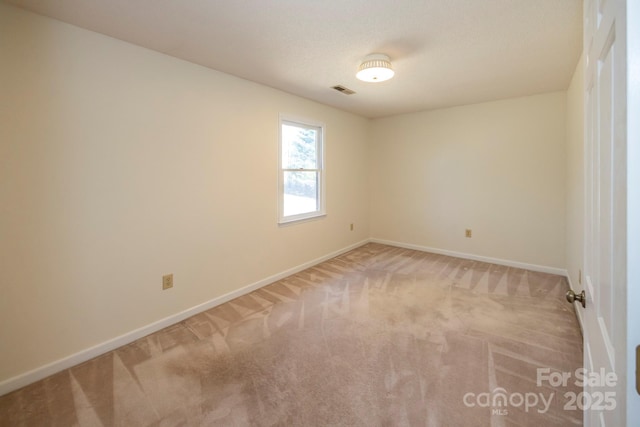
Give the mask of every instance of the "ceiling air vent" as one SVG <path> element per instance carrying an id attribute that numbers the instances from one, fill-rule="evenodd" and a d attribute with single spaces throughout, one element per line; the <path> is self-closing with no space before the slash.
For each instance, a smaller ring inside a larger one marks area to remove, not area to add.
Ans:
<path id="1" fill-rule="evenodd" d="M 336 85 L 338 86 L 333 86 L 332 89 L 334 89 L 346 95 L 350 95 L 355 94 L 355 91 L 352 90 L 340 85 Z"/>

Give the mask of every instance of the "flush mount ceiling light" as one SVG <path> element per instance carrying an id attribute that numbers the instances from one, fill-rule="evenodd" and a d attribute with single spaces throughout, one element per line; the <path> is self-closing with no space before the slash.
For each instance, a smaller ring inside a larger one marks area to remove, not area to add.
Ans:
<path id="1" fill-rule="evenodd" d="M 388 56 L 383 54 L 371 54 L 364 58 L 364 59 L 359 67 L 356 77 L 360 80 L 367 82 L 380 82 L 388 80 L 392 78 L 394 74 L 390 60 Z"/>

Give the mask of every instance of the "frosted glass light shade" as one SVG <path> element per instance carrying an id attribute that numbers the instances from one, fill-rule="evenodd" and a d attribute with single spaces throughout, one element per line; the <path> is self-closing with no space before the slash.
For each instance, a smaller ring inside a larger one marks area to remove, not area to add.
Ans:
<path id="1" fill-rule="evenodd" d="M 388 56 L 383 54 L 373 54 L 366 57 L 361 64 L 356 75 L 357 79 L 367 82 L 382 82 L 391 79 L 394 75 L 391 63 Z"/>

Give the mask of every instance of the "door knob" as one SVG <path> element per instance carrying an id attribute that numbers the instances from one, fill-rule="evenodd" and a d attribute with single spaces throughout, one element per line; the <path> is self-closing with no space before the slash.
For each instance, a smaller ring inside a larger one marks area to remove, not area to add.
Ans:
<path id="1" fill-rule="evenodd" d="M 579 301 L 583 307 L 584 309 L 586 306 L 586 299 L 585 292 L 583 289 L 581 293 L 577 294 L 572 290 L 568 290 L 566 294 L 566 298 L 569 303 L 573 303 L 575 301 Z"/>

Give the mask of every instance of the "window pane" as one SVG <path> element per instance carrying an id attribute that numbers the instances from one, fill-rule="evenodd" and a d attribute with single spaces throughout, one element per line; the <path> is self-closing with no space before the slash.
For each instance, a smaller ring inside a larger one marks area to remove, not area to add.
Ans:
<path id="1" fill-rule="evenodd" d="M 291 125 L 282 124 L 282 169 L 318 169 L 317 158 L 317 149 L 318 129 L 300 127 Z"/>
<path id="2" fill-rule="evenodd" d="M 284 172 L 284 216 L 289 216 L 318 211 L 318 172 L 288 172 Z"/>

